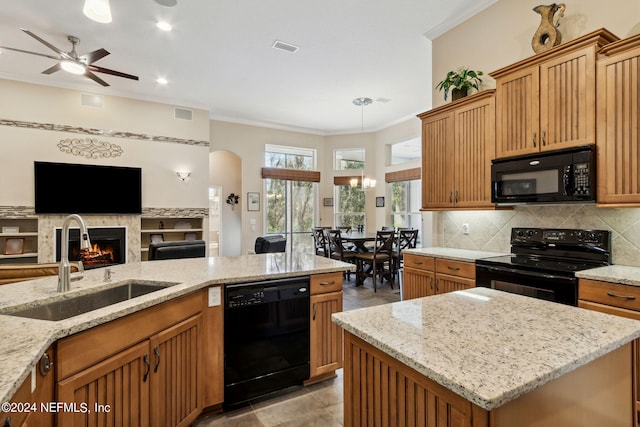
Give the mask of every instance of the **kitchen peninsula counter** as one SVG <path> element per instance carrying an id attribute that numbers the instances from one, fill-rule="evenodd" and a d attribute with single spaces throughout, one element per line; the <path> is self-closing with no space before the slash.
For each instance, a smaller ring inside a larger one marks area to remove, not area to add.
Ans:
<path id="1" fill-rule="evenodd" d="M 357 425 L 370 415 L 359 406 L 351 412 L 354 406 L 363 405 L 365 390 L 382 388 L 393 381 L 386 378 L 385 369 L 374 368 L 374 374 L 368 375 L 369 363 L 397 362 L 411 370 L 407 377 L 415 381 L 416 374 L 434 386 L 423 392 L 425 396 L 439 387 L 464 399 L 458 416 L 476 418 L 472 425 L 496 425 L 496 410 L 506 407 L 533 392 L 589 367 L 613 354 L 624 357 L 607 366 L 626 365 L 620 376 L 624 383 L 621 388 L 630 394 L 622 406 L 629 414 L 615 415 L 627 420 L 628 424 L 605 423 L 599 425 L 631 425 L 631 341 L 640 337 L 640 322 L 630 320 L 485 288 L 472 289 L 335 314 L 332 319 L 347 332 L 345 340 L 345 425 Z M 601 420 L 602 413 L 611 410 L 606 405 L 620 400 L 620 395 L 612 399 L 599 393 L 596 402 L 585 402 L 597 408 L 581 412 L 583 416 Z M 568 406 L 572 403 L 559 394 L 555 399 L 558 405 Z M 409 390 L 405 401 L 397 404 L 409 408 Z M 571 393 L 578 393 L 581 388 L 579 381 Z M 410 388 L 414 399 L 418 401 L 418 392 Z M 385 396 L 383 391 L 382 402 L 372 406 L 384 406 Z M 431 407 L 425 403 L 423 410 L 428 413 Z M 585 377 L 605 377 L 591 373 Z M 393 394 L 401 394 L 399 384 Z M 479 423 L 478 418 L 483 418 L 486 424 Z M 355 394 L 353 402 L 348 396 Z M 413 415 L 420 416 L 419 409 Z M 379 379 L 380 384 L 371 386 Z"/>
<path id="2" fill-rule="evenodd" d="M 131 263 L 109 267 L 112 272 L 112 280 L 104 282 L 104 268 L 86 271 L 82 280 L 71 282 L 71 291 L 63 294 L 57 292 L 57 276 L 0 286 L 0 340 L 4 344 L 0 350 L 0 402 L 8 401 L 27 377 L 44 351 L 57 340 L 130 314 L 180 297 L 210 286 L 344 271 L 352 269 L 353 265 L 313 255 L 285 253 L 275 253 L 232 257 L 217 257 Z M 167 288 L 60 321 L 37 320 L 1 314 L 11 307 L 26 308 L 48 302 L 94 292 L 99 289 L 117 286 L 131 281 L 172 284 Z"/>

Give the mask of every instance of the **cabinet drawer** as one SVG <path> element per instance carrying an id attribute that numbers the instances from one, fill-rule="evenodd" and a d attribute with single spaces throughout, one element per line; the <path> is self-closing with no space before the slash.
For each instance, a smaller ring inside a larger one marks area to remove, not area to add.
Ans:
<path id="1" fill-rule="evenodd" d="M 631 310 L 640 311 L 640 287 L 597 281 L 581 279 L 579 283 L 579 299 L 581 300 L 594 302 Z"/>
<path id="2" fill-rule="evenodd" d="M 435 259 L 432 257 L 423 256 L 405 253 L 403 256 L 404 267 L 408 267 L 422 270 L 435 271 Z"/>
<path id="3" fill-rule="evenodd" d="M 311 295 L 333 292 L 342 291 L 343 287 L 343 272 L 334 272 L 331 273 L 312 275 L 310 279 L 311 287 Z"/>
<path id="4" fill-rule="evenodd" d="M 438 258 L 436 261 L 436 272 L 439 273 L 451 275 L 473 279 L 475 280 L 475 263 L 471 263 Z"/>

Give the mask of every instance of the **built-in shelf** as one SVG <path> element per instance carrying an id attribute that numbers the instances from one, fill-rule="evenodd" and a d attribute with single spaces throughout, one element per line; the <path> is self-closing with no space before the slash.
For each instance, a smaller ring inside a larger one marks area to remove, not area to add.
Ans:
<path id="1" fill-rule="evenodd" d="M 150 217 L 146 218 L 141 218 L 141 260 L 145 261 L 148 260 L 148 246 L 153 236 L 161 241 L 172 241 L 187 240 L 186 233 L 191 233 L 194 240 L 202 240 L 203 236 L 203 218 L 189 218 L 167 217 Z"/>
<path id="2" fill-rule="evenodd" d="M 21 218 L 0 218 L 0 264 L 14 263 L 37 262 L 38 254 L 38 219 L 34 217 Z"/>

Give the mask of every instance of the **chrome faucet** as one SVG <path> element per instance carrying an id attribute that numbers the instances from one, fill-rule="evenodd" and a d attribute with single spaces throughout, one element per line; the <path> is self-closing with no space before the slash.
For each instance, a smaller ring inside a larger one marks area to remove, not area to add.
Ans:
<path id="1" fill-rule="evenodd" d="M 79 272 L 71 276 L 71 270 L 69 260 L 69 227 L 72 220 L 76 221 L 80 227 L 80 250 L 86 250 L 90 249 L 91 245 L 86 225 L 82 217 L 76 214 L 71 214 L 64 219 L 61 236 L 62 240 L 61 245 L 61 253 L 58 276 L 58 292 L 65 292 L 70 290 L 70 282 L 73 280 L 79 280 L 83 278 L 84 269 L 81 261 L 78 261 L 78 266 Z"/>

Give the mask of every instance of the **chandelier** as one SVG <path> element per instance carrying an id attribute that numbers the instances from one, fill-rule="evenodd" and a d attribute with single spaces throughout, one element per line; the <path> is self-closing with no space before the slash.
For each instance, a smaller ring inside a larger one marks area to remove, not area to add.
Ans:
<path id="1" fill-rule="evenodd" d="M 353 188 L 357 188 L 360 184 L 362 191 L 368 191 L 375 188 L 376 184 L 375 178 L 365 177 L 364 172 L 364 165 L 363 167 L 360 179 L 356 178 L 352 178 L 350 181 L 350 186 Z M 361 97 L 353 100 L 353 104 L 361 107 L 361 134 L 364 135 L 364 107 L 370 105 L 373 101 L 371 98 Z"/>

